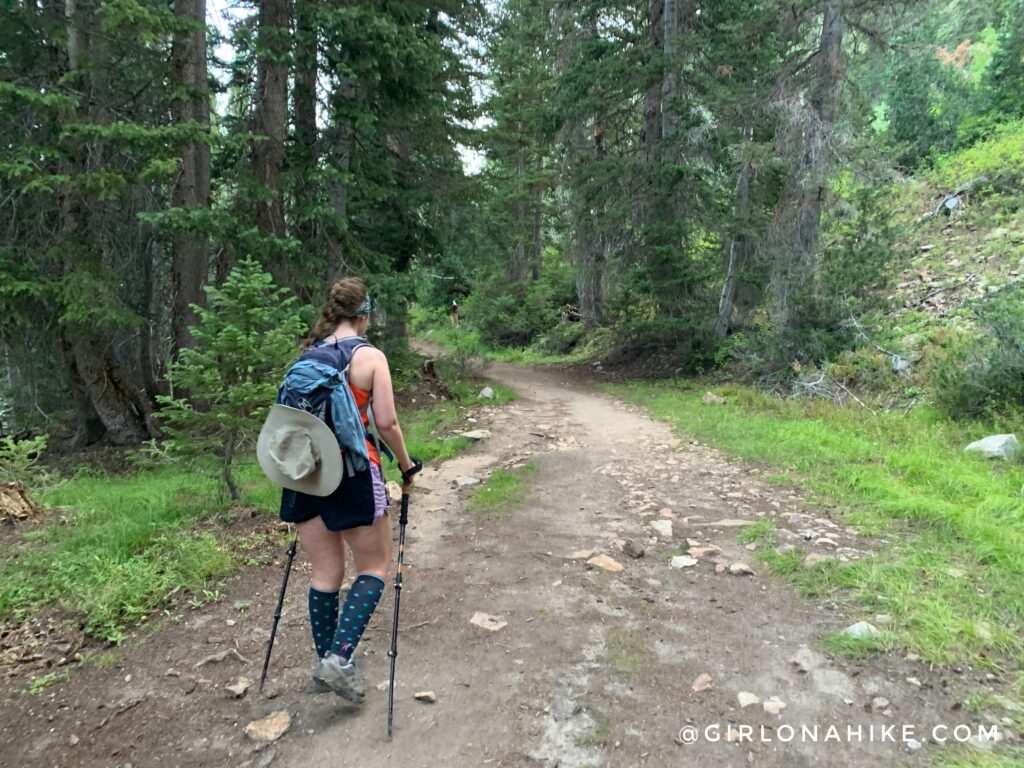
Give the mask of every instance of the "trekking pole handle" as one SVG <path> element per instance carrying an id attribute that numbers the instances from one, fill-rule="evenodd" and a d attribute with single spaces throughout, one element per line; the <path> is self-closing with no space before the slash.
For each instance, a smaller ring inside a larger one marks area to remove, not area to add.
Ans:
<path id="1" fill-rule="evenodd" d="M 400 517 L 399 519 L 400 525 L 405 525 L 408 523 L 409 495 L 408 493 L 403 493 L 401 499 Z"/>

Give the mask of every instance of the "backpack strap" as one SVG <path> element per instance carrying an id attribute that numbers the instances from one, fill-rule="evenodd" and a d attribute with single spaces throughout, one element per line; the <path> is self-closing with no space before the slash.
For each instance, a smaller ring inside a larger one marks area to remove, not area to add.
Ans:
<path id="1" fill-rule="evenodd" d="M 394 454 L 382 439 L 376 426 L 372 409 L 373 397 L 371 392 L 365 408 L 360 410 L 367 415 L 368 425 L 367 438 L 371 440 L 377 451 L 379 457 L 386 455 L 392 463 L 394 460 Z M 357 337 L 362 338 L 362 342 L 353 346 L 349 353 L 349 363 L 357 350 L 363 347 L 367 347 L 376 348 L 364 337 Z"/>

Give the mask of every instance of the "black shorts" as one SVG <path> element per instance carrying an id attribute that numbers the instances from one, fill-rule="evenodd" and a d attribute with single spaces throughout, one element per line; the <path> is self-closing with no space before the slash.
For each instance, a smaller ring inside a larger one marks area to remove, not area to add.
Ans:
<path id="1" fill-rule="evenodd" d="M 375 501 L 373 480 L 369 466 L 364 472 L 357 472 L 351 477 L 345 472 L 341 483 L 335 491 L 324 497 L 315 496 L 287 489 L 283 489 L 280 509 L 280 520 L 291 523 L 301 523 L 320 515 L 327 529 L 333 531 L 340 531 L 373 524 L 375 517 Z"/>

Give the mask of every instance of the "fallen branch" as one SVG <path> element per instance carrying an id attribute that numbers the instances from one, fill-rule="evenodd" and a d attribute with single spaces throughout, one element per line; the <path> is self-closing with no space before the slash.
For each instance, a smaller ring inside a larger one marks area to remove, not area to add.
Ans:
<path id="1" fill-rule="evenodd" d="M 875 411 L 869 407 L 858 398 L 853 392 L 848 389 L 845 385 L 838 381 L 836 381 L 837 386 L 841 388 L 851 397 L 859 404 L 866 409 L 873 415 L 877 415 Z"/>

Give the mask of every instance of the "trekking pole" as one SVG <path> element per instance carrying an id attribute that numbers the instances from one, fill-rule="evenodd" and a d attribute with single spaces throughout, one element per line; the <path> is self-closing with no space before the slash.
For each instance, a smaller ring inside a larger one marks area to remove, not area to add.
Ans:
<path id="1" fill-rule="evenodd" d="M 262 694 L 267 674 L 276 633 L 281 615 L 291 568 L 297 547 L 297 530 L 287 551 L 287 562 L 285 567 L 284 576 L 275 612 L 273 623 L 259 685 L 259 690 Z"/>
<path id="2" fill-rule="evenodd" d="M 391 741 L 393 726 L 393 710 L 395 671 L 397 654 L 397 642 L 400 600 L 402 585 L 402 574 L 404 555 L 405 530 L 408 519 L 409 494 L 403 492 L 401 502 L 398 557 L 395 584 L 395 597 L 391 643 L 388 655 L 390 659 L 390 669 L 388 702 L 387 739 Z"/>

